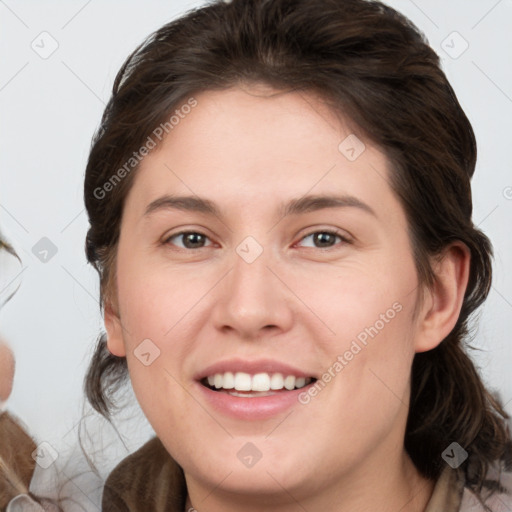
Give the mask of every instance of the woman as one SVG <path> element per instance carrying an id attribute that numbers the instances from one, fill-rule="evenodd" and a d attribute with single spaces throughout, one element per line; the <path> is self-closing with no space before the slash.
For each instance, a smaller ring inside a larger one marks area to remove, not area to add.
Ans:
<path id="1" fill-rule="evenodd" d="M 382 3 L 358 0 L 234 0 L 230 3 L 214 2 L 161 28 L 133 53 L 120 70 L 90 154 L 85 176 L 85 200 L 90 222 L 86 256 L 99 272 L 106 333 L 99 340 L 86 381 L 88 399 L 107 418 L 115 406 L 114 393 L 129 377 L 139 404 L 158 436 L 118 465 L 105 484 L 103 510 L 291 511 L 390 510 L 424 511 L 495 510 L 511 504 L 506 474 L 512 461 L 510 432 L 500 400 L 487 391 L 465 350 L 470 316 L 486 298 L 491 284 L 491 243 L 473 224 L 470 180 L 476 164 L 474 132 L 440 66 L 438 57 L 412 23 Z"/>

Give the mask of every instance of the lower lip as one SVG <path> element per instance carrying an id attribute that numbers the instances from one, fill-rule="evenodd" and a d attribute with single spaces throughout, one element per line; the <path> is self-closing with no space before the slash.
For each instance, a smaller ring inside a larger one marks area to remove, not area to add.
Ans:
<path id="1" fill-rule="evenodd" d="M 214 391 L 198 382 L 197 385 L 209 405 L 224 414 L 238 419 L 247 420 L 259 420 L 271 418 L 285 411 L 293 405 L 301 405 L 298 401 L 298 396 L 309 389 L 315 383 L 313 382 L 302 388 L 289 391 L 278 391 L 274 395 L 254 397 L 236 397 L 224 392 Z"/>

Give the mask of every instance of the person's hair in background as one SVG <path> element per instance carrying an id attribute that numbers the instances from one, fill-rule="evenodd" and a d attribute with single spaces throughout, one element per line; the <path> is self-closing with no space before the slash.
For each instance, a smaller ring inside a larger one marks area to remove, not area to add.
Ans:
<path id="1" fill-rule="evenodd" d="M 12 282 L 14 281 L 12 273 L 8 270 L 12 267 L 12 260 L 20 261 L 18 256 L 15 250 L 4 238 L 0 232 L 0 310 L 13 297 L 17 290 L 17 287 L 13 287 Z M 14 357 L 11 350 L 8 346 L 2 339 L 0 334 L 0 413 L 1 413 L 12 391 L 13 380 L 15 367 Z"/>
<path id="2" fill-rule="evenodd" d="M 15 366 L 14 356 L 10 348 L 0 337 L 0 463 L 0 508 L 3 510 L 15 495 L 27 492 L 31 476 L 36 462 L 29 456 L 15 457 L 12 450 L 12 439 L 16 439 L 17 451 L 27 456 L 36 448 L 35 444 L 11 416 L 4 411 L 8 399 L 12 391 Z M 19 258 L 10 244 L 0 235 L 0 261 L 3 262 L 6 255 L 10 258 Z M 3 282 L 0 291 L 0 308 L 11 299 L 14 292 L 4 290 Z M 0 272 L 5 272 L 6 270 L 0 264 Z"/>
<path id="3" fill-rule="evenodd" d="M 416 354 L 412 369 L 411 399 L 404 446 L 420 472 L 428 478 L 438 479 L 442 468 L 441 454 L 454 440 L 470 454 L 468 460 L 457 470 L 464 473 L 466 485 L 484 499 L 486 490 L 501 489 L 498 481 L 487 480 L 488 469 L 499 460 L 507 470 L 511 467 L 512 451 L 506 413 L 498 398 L 487 389 L 467 352 L 470 340 L 469 320 L 473 312 L 483 303 L 490 291 L 492 247 L 487 237 L 472 222 L 471 179 L 475 169 L 477 153 L 474 131 L 440 65 L 440 60 L 421 32 L 405 17 L 379 2 L 359 0 L 234 0 L 230 3 L 216 1 L 160 28 L 129 57 L 116 77 L 113 92 L 92 145 L 85 178 L 85 201 L 90 223 L 86 244 L 87 258 L 100 274 L 102 307 L 111 302 L 114 293 L 116 253 L 124 202 L 137 169 L 129 171 L 105 194 L 103 187 L 180 104 L 200 91 L 225 89 L 239 83 L 264 83 L 278 90 L 314 91 L 342 116 L 352 122 L 359 137 L 376 143 L 392 162 L 391 185 L 403 205 L 409 224 L 409 232 L 420 283 L 428 287 L 435 286 L 435 275 L 429 261 L 455 240 L 463 241 L 471 252 L 470 276 L 460 316 L 452 332 L 433 350 Z M 100 338 L 86 378 L 86 396 L 96 410 L 108 419 L 115 408 L 115 394 L 128 379 L 126 360 L 109 353 L 104 334 Z"/>
<path id="4" fill-rule="evenodd" d="M 28 434 L 25 426 L 21 420 L 7 411 L 7 401 L 12 391 L 15 371 L 15 360 L 13 352 L 9 346 L 0 336 L 0 510 L 20 510 L 14 504 L 18 507 L 30 507 L 23 510 L 44 511 L 42 510 L 55 511 L 59 510 L 54 502 L 35 495 L 30 491 L 30 485 L 36 469 L 36 462 L 32 455 L 37 446 L 33 438 Z M 19 286 L 11 269 L 13 261 L 21 262 L 14 248 L 0 235 L 0 272 L 2 276 L 0 291 L 0 308 L 6 304 L 15 294 Z"/>
<path id="5" fill-rule="evenodd" d="M 0 285 L 0 308 L 10 300 L 16 292 L 19 286 L 15 286 L 16 280 L 9 270 L 12 266 L 11 262 L 14 260 L 21 262 L 14 248 L 4 239 L 0 232 L 0 266 L 2 270 Z"/>

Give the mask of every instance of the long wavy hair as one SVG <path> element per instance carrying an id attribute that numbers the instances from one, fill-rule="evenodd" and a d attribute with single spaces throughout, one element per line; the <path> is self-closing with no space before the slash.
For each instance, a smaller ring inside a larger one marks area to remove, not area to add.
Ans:
<path id="1" fill-rule="evenodd" d="M 437 348 L 415 355 L 412 367 L 411 399 L 404 446 L 419 471 L 428 478 L 437 479 L 444 465 L 440 454 L 455 440 L 470 454 L 466 462 L 456 470 L 464 473 L 466 485 L 481 497 L 484 488 L 501 489 L 499 481 L 488 481 L 486 475 L 491 465 L 500 460 L 509 470 L 512 456 L 510 432 L 506 414 L 498 396 L 487 390 L 468 352 L 471 340 L 470 318 L 487 297 L 492 283 L 492 247 L 488 238 L 472 223 L 471 179 L 475 169 L 477 150 L 474 131 L 424 34 L 404 16 L 378 1 L 356 0 L 234 0 L 230 2 L 214 1 L 169 23 L 148 37 L 127 59 L 115 79 L 113 91 L 92 144 L 85 177 L 85 202 L 90 224 L 86 240 L 86 256 L 100 275 L 102 306 L 113 298 L 116 254 L 124 202 L 138 168 L 131 158 L 180 105 L 201 91 L 226 89 L 241 83 L 263 83 L 277 90 L 315 92 L 356 129 L 359 136 L 379 146 L 392 164 L 390 183 L 406 213 L 419 281 L 423 286 L 432 287 L 436 278 L 429 261 L 455 240 L 463 241 L 471 252 L 470 278 L 457 324 Z M 104 334 L 100 336 L 85 381 L 86 394 L 93 407 L 108 419 L 116 407 L 116 392 L 127 382 L 127 360 L 109 354 Z"/>

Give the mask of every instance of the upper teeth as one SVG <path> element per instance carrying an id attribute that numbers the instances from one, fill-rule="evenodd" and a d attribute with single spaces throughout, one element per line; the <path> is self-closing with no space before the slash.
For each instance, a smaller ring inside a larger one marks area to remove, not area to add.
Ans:
<path id="1" fill-rule="evenodd" d="M 242 372 L 227 372 L 223 373 L 219 373 L 207 377 L 208 384 L 217 389 L 234 389 L 238 391 L 260 391 L 279 390 L 285 388 L 288 390 L 292 390 L 296 388 L 301 388 L 312 381 L 312 378 L 296 377 L 292 375 L 284 376 L 280 373 L 275 373 L 271 375 L 267 373 L 260 373 L 252 375 Z"/>

